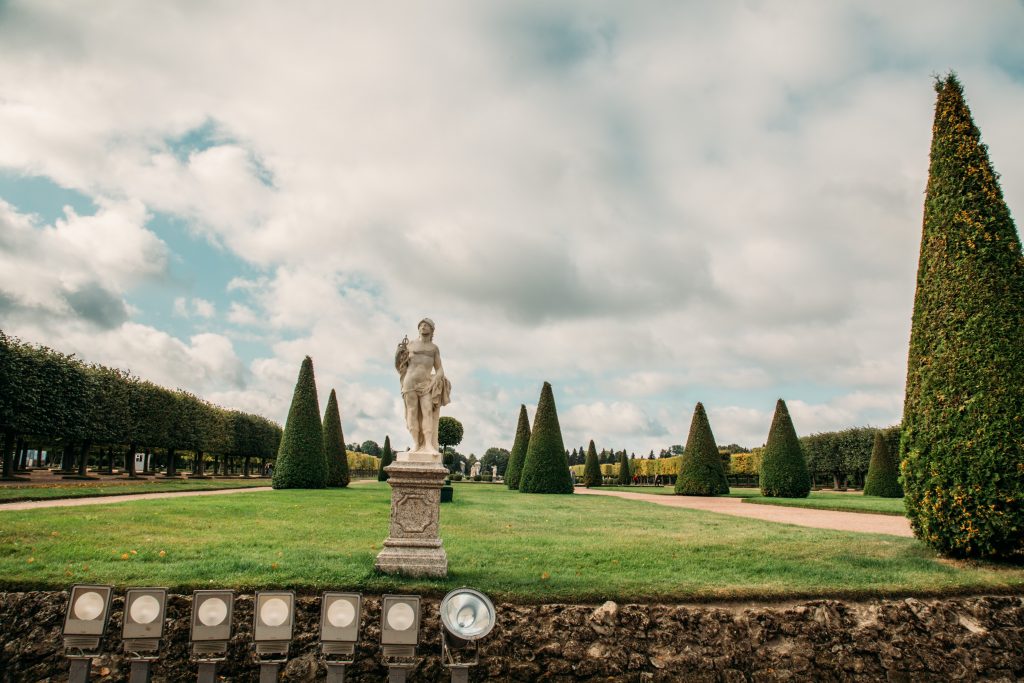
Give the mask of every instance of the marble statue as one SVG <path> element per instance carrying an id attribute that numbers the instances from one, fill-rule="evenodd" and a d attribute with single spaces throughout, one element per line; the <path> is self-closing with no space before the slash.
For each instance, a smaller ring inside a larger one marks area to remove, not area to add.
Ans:
<path id="1" fill-rule="evenodd" d="M 480 476 L 481 466 L 479 462 L 474 462 L 472 465 L 470 475 L 472 477 Z"/>
<path id="2" fill-rule="evenodd" d="M 413 448 L 404 456 L 410 460 L 442 462 L 438 441 L 438 424 L 440 416 L 440 408 L 450 402 L 451 383 L 445 376 L 438 347 L 433 342 L 435 324 L 430 318 L 424 318 L 417 326 L 419 339 L 411 341 L 406 337 L 398 346 L 395 357 L 395 367 L 400 376 L 401 391 L 405 407 L 407 427 L 413 440 Z"/>

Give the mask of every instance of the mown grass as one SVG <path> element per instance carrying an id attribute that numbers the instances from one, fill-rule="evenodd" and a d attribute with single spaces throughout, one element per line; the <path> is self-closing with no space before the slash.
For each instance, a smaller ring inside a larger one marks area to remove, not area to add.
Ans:
<path id="1" fill-rule="evenodd" d="M 25 501 L 124 495 L 147 493 L 212 490 L 269 486 L 270 478 L 238 479 L 163 479 L 158 477 L 154 479 L 138 480 L 130 480 L 104 479 L 93 481 L 70 480 L 44 484 L 27 485 L 19 484 L 8 484 L 0 485 L 0 503 L 8 503 Z"/>
<path id="2" fill-rule="evenodd" d="M 759 489 L 733 487 L 730 491 L 729 497 L 743 498 L 745 503 L 842 511 L 904 516 L 905 510 L 902 498 L 897 499 L 868 496 L 858 493 L 846 493 L 827 491 L 812 491 L 808 498 L 801 499 L 785 498 L 769 498 L 761 495 Z M 674 488 L 670 486 L 660 487 L 602 487 L 608 490 L 622 491 L 663 495 L 674 495 Z"/>
<path id="3" fill-rule="evenodd" d="M 287 587 L 310 593 L 327 587 L 371 592 L 408 591 L 434 595 L 467 584 L 499 598 L 519 601 L 696 600 L 1019 591 L 1024 585 L 1024 568 L 980 563 L 953 563 L 936 558 L 924 545 L 913 539 L 803 528 L 606 497 L 519 494 L 500 487 L 458 487 L 455 502 L 442 506 L 442 532 L 451 568 L 446 580 L 408 579 L 377 574 L 372 567 L 389 525 L 389 488 L 376 482 L 340 490 L 251 492 L 222 496 L 139 501 L 71 509 L 49 509 L 0 513 L 0 589 L 65 588 L 75 582 L 107 582 L 123 586 L 161 585 L 174 589 Z"/>

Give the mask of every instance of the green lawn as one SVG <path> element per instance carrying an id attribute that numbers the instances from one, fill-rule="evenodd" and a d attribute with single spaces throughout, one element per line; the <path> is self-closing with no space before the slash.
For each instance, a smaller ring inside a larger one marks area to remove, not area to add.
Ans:
<path id="1" fill-rule="evenodd" d="M 372 592 L 409 591 L 435 595 L 457 586 L 474 586 L 498 598 L 522 601 L 684 600 L 1018 591 L 1024 588 L 1024 567 L 942 561 L 914 539 L 802 528 L 606 497 L 519 494 L 501 487 L 457 487 L 455 503 L 442 506 L 442 533 L 452 569 L 447 580 L 402 579 L 376 574 L 372 566 L 389 524 L 389 487 L 375 482 L 339 490 L 250 492 L 224 496 L 152 500 L 74 508 L 0 513 L 0 589 L 64 588 L 75 582 L 108 582 L 123 586 L 155 585 L 184 590 L 199 587 L 288 587 L 310 592 L 328 587 Z"/>
<path id="2" fill-rule="evenodd" d="M 728 496 L 743 498 L 746 503 L 830 510 L 905 516 L 905 510 L 902 498 L 897 499 L 868 496 L 858 493 L 845 493 L 829 491 L 812 491 L 809 497 L 804 499 L 778 498 L 768 498 L 761 495 L 759 489 L 733 487 Z M 636 492 L 663 495 L 674 495 L 674 488 L 670 486 L 660 487 L 601 487 L 607 490 Z"/>
<path id="3" fill-rule="evenodd" d="M 0 486 L 0 503 L 50 499 L 126 495 L 130 494 L 224 489 L 269 486 L 271 479 L 182 479 L 181 480 L 157 478 L 136 481 L 128 480 L 107 479 L 92 481 L 68 480 L 53 484 L 37 485 L 5 484 Z"/>

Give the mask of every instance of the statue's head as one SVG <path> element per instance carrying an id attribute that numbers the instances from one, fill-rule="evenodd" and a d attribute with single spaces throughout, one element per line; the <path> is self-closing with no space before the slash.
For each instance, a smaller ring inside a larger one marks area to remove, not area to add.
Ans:
<path id="1" fill-rule="evenodd" d="M 429 318 L 423 318 L 418 324 L 417 328 L 420 333 L 428 335 L 430 340 L 432 341 L 435 329 L 435 325 L 433 321 Z M 426 326 L 426 332 L 424 326 Z"/>

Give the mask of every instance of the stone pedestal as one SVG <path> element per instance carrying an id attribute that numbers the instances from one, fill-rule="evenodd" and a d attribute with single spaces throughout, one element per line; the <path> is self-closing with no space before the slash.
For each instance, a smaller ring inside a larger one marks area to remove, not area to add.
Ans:
<path id="1" fill-rule="evenodd" d="M 386 573 L 418 577 L 446 577 L 448 567 L 446 554 L 439 533 L 440 490 L 449 471 L 439 462 L 419 462 L 402 458 L 400 453 L 399 460 L 385 468 L 389 475 L 388 483 L 392 487 L 390 533 L 375 561 L 375 568 Z"/>

